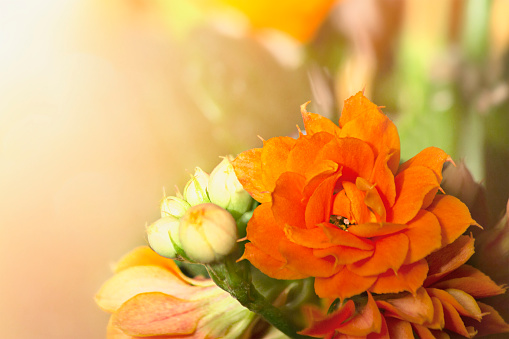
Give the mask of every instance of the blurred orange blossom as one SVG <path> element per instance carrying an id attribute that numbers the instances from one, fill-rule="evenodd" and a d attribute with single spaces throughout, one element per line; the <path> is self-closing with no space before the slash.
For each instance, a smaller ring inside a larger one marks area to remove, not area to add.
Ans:
<path id="1" fill-rule="evenodd" d="M 315 291 L 319 297 L 345 299 L 367 291 L 378 293 L 417 292 L 426 278 L 429 267 L 424 257 L 456 240 L 471 225 L 476 225 L 465 205 L 455 197 L 439 193 L 442 176 L 442 166 L 450 157 L 440 149 L 433 147 L 427 148 L 400 166 L 400 142 L 396 126 L 360 92 L 346 100 L 338 125 L 320 115 L 307 112 L 303 104 L 302 113 L 306 134 L 300 132 L 299 138 L 277 137 L 264 141 L 263 148 L 252 149 L 240 154 L 234 162 L 235 172 L 245 189 L 260 203 L 247 227 L 247 242 L 242 259 L 246 259 L 268 276 L 278 279 L 297 279 L 315 276 Z"/>

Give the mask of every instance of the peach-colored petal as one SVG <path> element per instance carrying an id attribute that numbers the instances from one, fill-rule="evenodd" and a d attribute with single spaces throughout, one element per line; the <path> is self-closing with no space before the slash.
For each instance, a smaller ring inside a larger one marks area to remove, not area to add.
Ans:
<path id="1" fill-rule="evenodd" d="M 370 258 L 348 265 L 349 270 L 357 274 L 364 276 L 368 276 L 377 275 L 385 272 L 390 269 L 396 271 L 400 268 L 404 261 L 408 251 L 408 238 L 402 232 L 397 234 L 393 234 L 389 236 L 377 238 L 374 242 L 375 248 L 373 255 Z"/>
<path id="2" fill-rule="evenodd" d="M 199 320 L 206 311 L 201 305 L 201 301 L 193 301 L 183 300 L 160 292 L 140 293 L 124 303 L 118 311 L 113 316 L 113 325 L 118 327 L 126 334 L 134 336 L 176 335 L 189 334 L 193 333 L 197 328 Z"/>
<path id="3" fill-rule="evenodd" d="M 434 313 L 433 310 L 433 303 L 425 288 L 421 287 L 416 291 L 415 295 L 408 293 L 403 296 L 377 301 L 377 305 L 381 308 L 385 310 L 384 315 L 394 317 L 417 324 L 423 324 L 432 321 Z"/>
<path id="4" fill-rule="evenodd" d="M 461 236 L 451 244 L 430 255 L 426 259 L 429 265 L 429 272 L 425 282 L 424 281 L 424 286 L 429 286 L 453 271 L 465 263 L 474 253 L 474 238 L 467 236 Z"/>
<path id="5" fill-rule="evenodd" d="M 318 225 L 324 232 L 328 238 L 330 243 L 334 245 L 338 245 L 351 247 L 364 250 L 372 250 L 375 248 L 372 241 L 366 239 L 360 238 L 354 235 L 349 232 L 342 230 L 335 226 L 329 223 L 323 223 Z"/>
<path id="6" fill-rule="evenodd" d="M 320 258 L 324 258 L 328 256 L 332 256 L 335 261 L 335 265 L 345 265 L 353 263 L 371 256 L 372 251 L 361 250 L 354 248 L 343 246 L 334 246 L 332 247 L 322 248 L 313 250 L 313 255 Z"/>
<path id="7" fill-rule="evenodd" d="M 299 174 L 291 172 L 285 172 L 278 178 L 272 197 L 272 211 L 276 221 L 283 225 L 288 224 L 292 226 L 305 227 L 305 206 L 301 201 L 302 191 L 305 182 L 305 178 Z"/>
<path id="8" fill-rule="evenodd" d="M 369 290 L 374 293 L 396 293 L 404 291 L 415 293 L 419 287 L 421 287 L 423 282 L 426 277 L 428 270 L 428 266 L 426 260 L 423 259 L 415 263 L 407 265 L 403 265 L 397 272 L 397 275 L 392 271 L 388 271 L 378 276 L 377 280 Z"/>
<path id="9" fill-rule="evenodd" d="M 98 305 L 104 310 L 108 312 L 115 312 L 124 302 L 138 294 L 146 292 L 161 292 L 169 294 L 173 294 L 190 299 L 195 298 L 197 294 L 206 292 L 208 288 L 192 286 L 182 280 L 170 271 L 158 266 L 134 266 L 123 270 L 116 274 L 104 283 L 95 298 Z M 216 286 L 212 284 L 211 288 Z"/>
<path id="10" fill-rule="evenodd" d="M 319 150 L 326 144 L 332 140 L 333 135 L 326 132 L 319 132 L 312 135 L 301 135 L 288 155 L 286 171 L 295 172 L 304 175 L 309 171 L 314 171 L 315 163 L 314 161 Z M 335 126 L 330 120 L 323 118 L 328 121 Z"/>
<path id="11" fill-rule="evenodd" d="M 106 334 L 106 338 L 109 339 L 137 339 L 134 337 L 126 334 L 120 329 L 116 326 L 113 325 L 112 320 L 113 317 L 110 317 L 110 319 L 107 325 Z"/>
<path id="12" fill-rule="evenodd" d="M 449 155 L 439 148 L 435 147 L 428 147 L 423 150 L 413 157 L 405 162 L 399 167 L 398 172 L 403 171 L 412 166 L 423 166 L 428 168 L 433 171 L 436 176 L 439 183 L 442 181 L 442 172 L 443 164 L 447 161 L 452 161 Z"/>
<path id="13" fill-rule="evenodd" d="M 371 333 L 380 333 L 382 328 L 382 317 L 380 312 L 371 294 L 368 291 L 368 298 L 367 303 L 363 309 L 359 313 L 349 320 L 337 326 L 337 331 L 343 334 L 355 336 L 365 336 Z"/>
<path id="14" fill-rule="evenodd" d="M 475 327 L 478 332 L 478 336 L 480 337 L 492 334 L 503 333 L 509 333 L 509 325 L 500 315 L 496 309 L 491 306 L 481 302 L 477 302 L 480 308 L 484 315 L 483 315 L 480 325 L 476 320 L 467 318 L 463 321 L 467 326 L 471 326 Z"/>
<path id="15" fill-rule="evenodd" d="M 426 209 L 437 217 L 442 229 L 442 246 L 445 246 L 451 243 L 455 240 L 462 234 L 463 234 L 470 225 L 476 225 L 477 223 L 472 219 L 468 209 L 460 200 L 452 196 L 446 195 L 437 195 L 431 205 Z"/>
<path id="16" fill-rule="evenodd" d="M 313 250 L 293 243 L 289 241 L 282 241 L 279 245 L 279 250 L 286 260 L 286 267 L 294 271 L 311 276 L 318 277 L 328 277 L 336 273 L 341 267 L 336 266 L 333 259 L 327 258 L 321 258 L 313 256 Z"/>
<path id="17" fill-rule="evenodd" d="M 415 217 L 419 210 L 427 207 L 425 199 L 430 195 L 434 196 L 438 190 L 439 184 L 434 173 L 428 168 L 421 166 L 414 166 L 400 172 L 395 178 L 396 192 L 396 200 L 392 208 L 388 212 L 388 221 L 395 223 L 406 223 Z"/>
<path id="18" fill-rule="evenodd" d="M 345 267 L 343 269 L 331 277 L 325 278 L 315 278 L 315 291 L 318 296 L 322 298 L 339 298 L 343 300 L 366 291 L 376 281 L 377 277 L 364 277 L 353 273 Z"/>
<path id="19" fill-rule="evenodd" d="M 405 260 L 405 264 L 413 263 L 425 257 L 441 247 L 441 227 L 435 215 L 425 210 L 420 210 L 414 219 L 412 219 L 408 224 L 408 228 L 403 232 L 409 239 L 409 249 L 408 254 Z"/>
<path id="20" fill-rule="evenodd" d="M 334 189 L 337 181 L 341 174 L 339 171 L 338 173 L 329 177 L 322 181 L 308 201 L 305 212 L 305 218 L 306 226 L 309 228 L 313 227 L 320 223 L 329 221 L 330 217 Z"/>
<path id="21" fill-rule="evenodd" d="M 262 173 L 261 160 L 262 148 L 255 148 L 239 154 L 232 163 L 236 175 L 239 181 L 245 190 L 249 192 L 254 199 L 262 203 L 271 201 L 271 193 L 262 180 Z"/>
<path id="22" fill-rule="evenodd" d="M 342 323 L 353 315 L 355 311 L 355 305 L 353 301 L 349 300 L 336 311 L 329 315 L 320 319 L 314 319 L 310 326 L 303 330 L 298 333 L 300 334 L 310 336 L 322 337 L 327 334 L 335 331 L 338 325 Z"/>
<path id="23" fill-rule="evenodd" d="M 308 135 L 313 135 L 320 132 L 325 132 L 332 136 L 339 136 L 340 128 L 330 120 L 318 114 L 308 112 L 306 109 L 308 103 L 301 105 L 301 111 L 302 117 L 304 124 L 305 130 Z"/>
<path id="24" fill-rule="evenodd" d="M 380 110 L 376 105 L 371 102 L 360 92 L 344 101 L 344 106 L 339 123 L 341 130 L 340 137 L 354 137 L 366 141 L 375 151 L 375 157 L 379 154 L 381 149 L 386 149 L 393 154 L 387 165 L 393 173 L 396 173 L 399 163 L 400 145 L 399 136 L 395 125 Z"/>
<path id="25" fill-rule="evenodd" d="M 307 278 L 308 275 L 292 270 L 286 266 L 286 261 L 281 261 L 273 257 L 262 251 L 250 243 L 246 243 L 245 250 L 243 256 L 238 260 L 246 259 L 250 261 L 254 266 L 270 277 L 277 279 L 290 280 Z"/>
<path id="26" fill-rule="evenodd" d="M 390 337 L 392 338 L 405 339 L 414 339 L 414 337 L 411 324 L 409 322 L 400 320 L 394 318 L 386 317 L 386 321 Z"/>
<path id="27" fill-rule="evenodd" d="M 477 269 L 469 265 L 464 264 L 451 273 L 444 279 L 433 284 L 433 288 L 444 289 L 452 288 L 461 290 L 476 298 L 481 298 L 499 295 L 505 293 L 506 288 L 497 284 L 489 277 Z"/>
<path id="28" fill-rule="evenodd" d="M 260 156 L 262 173 L 261 178 L 265 188 L 269 191 L 273 191 L 276 184 L 276 182 L 281 174 L 286 171 L 286 165 L 288 156 L 290 151 L 297 141 L 290 137 L 275 137 L 265 141 Z"/>

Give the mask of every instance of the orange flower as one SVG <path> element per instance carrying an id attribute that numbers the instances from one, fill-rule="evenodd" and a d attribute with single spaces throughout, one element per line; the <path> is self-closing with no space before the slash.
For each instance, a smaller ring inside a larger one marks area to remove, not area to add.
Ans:
<path id="1" fill-rule="evenodd" d="M 319 310 L 312 307 L 308 308 L 311 325 L 300 333 L 307 335 L 332 339 L 346 338 L 350 336 L 372 339 L 379 338 L 414 338 L 414 332 L 419 339 L 449 338 L 448 332 L 456 333 L 468 338 L 497 333 L 509 332 L 509 326 L 493 307 L 478 301 L 475 299 L 503 294 L 506 288 L 496 284 L 487 276 L 475 268 L 464 264 L 474 252 L 473 237 L 463 236 L 453 243 L 427 257 L 430 266 L 430 270 L 424 285 L 413 294 L 406 292 L 388 296 L 378 295 L 373 296 L 368 292 L 366 301 L 359 312 L 352 299 L 343 304 L 338 310 L 324 317 Z"/>
<path id="2" fill-rule="evenodd" d="M 321 297 L 344 299 L 366 291 L 378 293 L 416 292 L 426 278 L 428 267 L 425 256 L 453 242 L 472 224 L 476 224 L 465 205 L 454 197 L 437 193 L 440 188 L 442 165 L 451 158 L 443 151 L 434 147 L 427 148 L 400 166 L 400 144 L 396 126 L 360 92 L 346 101 L 338 126 L 326 118 L 306 111 L 304 104 L 302 112 L 306 134 L 300 134 L 297 140 L 287 137 L 277 137 L 265 141 L 263 147 L 241 153 L 234 162 L 235 173 L 244 187 L 261 205 L 256 208 L 247 228 L 248 242 L 243 257 L 270 277 L 281 279 L 297 279 L 315 276 L 315 292 Z"/>
<path id="3" fill-rule="evenodd" d="M 229 294 L 218 287 L 209 279 L 202 280 L 187 278 L 172 260 L 161 257 L 147 247 L 140 247 L 127 254 L 117 265 L 114 276 L 105 282 L 96 296 L 96 301 L 102 309 L 113 314 L 108 325 L 107 339 L 131 339 L 152 336 L 177 339 L 182 338 L 239 338 L 254 319 L 255 314 L 243 307 Z"/>

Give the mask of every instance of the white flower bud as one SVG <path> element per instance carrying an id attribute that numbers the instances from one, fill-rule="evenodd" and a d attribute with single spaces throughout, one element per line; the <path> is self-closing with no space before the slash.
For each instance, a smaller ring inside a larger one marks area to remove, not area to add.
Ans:
<path id="1" fill-rule="evenodd" d="M 179 218 L 185 213 L 190 206 L 188 202 L 180 198 L 174 196 L 170 196 L 164 198 L 161 203 L 160 209 L 161 211 L 161 217 L 171 216 Z"/>
<path id="2" fill-rule="evenodd" d="M 180 220 L 180 227 L 179 232 L 181 247 L 189 258 L 200 263 L 208 263 L 219 260 L 233 251 L 237 240 L 237 228 L 235 220 L 229 212 L 219 206 L 212 203 L 205 203 L 196 206 L 192 206 Z"/>
<path id="3" fill-rule="evenodd" d="M 226 209 L 237 219 L 251 208 L 253 200 L 247 191 L 246 192 L 234 173 L 234 169 L 232 164 L 233 158 L 230 154 L 221 161 L 210 174 L 207 190 L 211 202 L 220 206 Z"/>
<path id="4" fill-rule="evenodd" d="M 177 256 L 176 251 L 173 245 L 172 240 L 180 247 L 179 232 L 179 219 L 172 216 L 166 216 L 156 221 L 146 228 L 147 237 L 150 247 L 157 253 L 162 256 L 169 258 L 174 258 Z"/>
<path id="5" fill-rule="evenodd" d="M 207 186 L 209 178 L 209 175 L 198 167 L 195 168 L 195 173 L 185 186 L 184 191 L 184 199 L 192 206 L 197 205 L 203 203 L 210 202 L 207 192 Z"/>

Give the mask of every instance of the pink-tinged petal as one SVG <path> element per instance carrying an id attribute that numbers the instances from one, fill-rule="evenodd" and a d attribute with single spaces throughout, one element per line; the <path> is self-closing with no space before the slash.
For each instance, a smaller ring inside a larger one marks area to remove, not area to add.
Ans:
<path id="1" fill-rule="evenodd" d="M 441 227 L 435 215 L 425 210 L 420 210 L 414 219 L 412 219 L 408 224 L 408 228 L 403 232 L 409 239 L 409 249 L 408 254 L 405 260 L 405 264 L 412 263 L 422 259 L 428 255 L 441 247 Z"/>
<path id="2" fill-rule="evenodd" d="M 345 100 L 343 109 L 339 123 L 341 129 L 340 137 L 352 137 L 360 139 L 366 142 L 376 151 L 375 156 L 380 153 L 383 148 L 394 154 L 389 161 L 388 166 L 394 174 L 397 171 L 400 159 L 400 145 L 399 136 L 395 125 L 376 105 L 371 102 L 360 92 L 346 100 Z"/>
<path id="3" fill-rule="evenodd" d="M 443 309 L 444 309 L 445 329 L 446 329 L 464 336 L 464 337 L 471 338 L 475 333 L 471 328 L 467 328 L 459 314 L 456 310 L 450 303 L 442 301 Z"/>
<path id="4" fill-rule="evenodd" d="M 342 323 L 353 315 L 355 311 L 355 306 L 354 301 L 350 300 L 347 302 L 336 311 L 331 314 L 316 320 L 314 319 L 310 326 L 303 330 L 298 333 L 300 334 L 310 336 L 321 337 L 331 332 L 334 333 L 338 325 Z"/>
<path id="5" fill-rule="evenodd" d="M 359 275 L 366 276 L 371 276 L 383 273 L 391 269 L 394 271 L 398 271 L 404 261 L 408 251 L 408 239 L 405 234 L 399 233 L 384 237 L 378 238 L 374 240 L 375 248 L 373 255 L 371 257 L 355 263 L 348 265 L 349 270 Z"/>
<path id="6" fill-rule="evenodd" d="M 273 215 L 278 223 L 305 228 L 305 206 L 301 201 L 302 192 L 306 178 L 299 174 L 291 172 L 285 172 L 278 178 L 272 197 L 272 207 Z"/>
<path id="7" fill-rule="evenodd" d="M 415 166 L 423 166 L 428 168 L 433 171 L 436 176 L 439 183 L 442 181 L 442 172 L 443 164 L 447 161 L 452 161 L 451 157 L 441 149 L 436 147 L 428 147 L 420 152 L 412 158 L 403 163 L 400 167 L 399 165 L 398 173 L 399 172 L 403 171 L 410 167 Z"/>
<path id="8" fill-rule="evenodd" d="M 261 160 L 262 148 L 254 148 L 238 155 L 232 163 L 236 175 L 243 188 L 256 200 L 262 203 L 271 201 L 271 191 L 267 188 L 262 179 L 262 173 Z"/>
<path id="9" fill-rule="evenodd" d="M 239 260 L 245 259 L 249 260 L 251 264 L 270 277 L 277 279 L 288 280 L 301 279 L 306 278 L 309 276 L 299 272 L 292 270 L 286 266 L 286 261 L 281 261 L 273 257 L 262 251 L 250 243 L 246 243 L 245 250 L 243 256 Z"/>
<path id="10" fill-rule="evenodd" d="M 480 337 L 492 334 L 505 333 L 509 333 L 509 325 L 500 315 L 496 309 L 489 305 L 485 304 L 481 302 L 477 302 L 480 308 L 484 315 L 483 316 L 480 324 L 475 320 L 466 318 L 464 321 L 465 325 L 474 327 L 478 332 L 478 336 Z"/>
<path id="11" fill-rule="evenodd" d="M 329 221 L 332 207 L 333 192 L 337 181 L 341 175 L 341 171 L 335 174 L 322 181 L 311 196 L 306 207 L 305 216 L 306 226 L 309 228 L 313 227 L 320 223 Z"/>
<path id="12" fill-rule="evenodd" d="M 477 269 L 469 265 L 465 264 L 455 270 L 442 280 L 433 284 L 433 288 L 444 289 L 449 289 L 451 288 L 461 290 L 476 298 L 483 298 L 502 294 L 506 292 L 506 287 L 498 285 L 489 277 Z"/>
<path id="13" fill-rule="evenodd" d="M 116 274 L 104 283 L 95 298 L 98 305 L 104 310 L 108 312 L 114 312 L 126 301 L 138 294 L 146 292 L 160 292 L 177 295 L 183 298 L 193 299 L 198 297 L 203 292 L 215 287 L 214 285 L 207 288 L 192 286 L 183 281 L 170 271 L 158 266 L 134 266 L 123 270 Z"/>
<path id="14" fill-rule="evenodd" d="M 331 141 L 334 136 L 326 132 L 319 132 L 312 135 L 301 135 L 291 150 L 288 156 L 286 170 L 291 172 L 295 172 L 304 175 L 309 171 L 314 170 L 316 156 L 320 149 L 326 144 Z M 327 118 L 326 120 L 330 122 Z"/>
<path id="15" fill-rule="evenodd" d="M 360 238 L 354 235 L 349 232 L 342 230 L 333 225 L 329 223 L 323 223 L 318 225 L 323 231 L 329 240 L 330 244 L 351 247 L 364 250 L 372 250 L 375 248 L 372 241 L 366 239 Z"/>
<path id="16" fill-rule="evenodd" d="M 375 161 L 372 173 L 369 179 L 369 182 L 376 185 L 377 188 L 384 203 L 389 207 L 394 205 L 396 197 L 396 190 L 393 172 L 388 168 L 388 162 L 394 154 L 388 152 L 385 148 L 378 156 Z"/>
<path id="17" fill-rule="evenodd" d="M 477 223 L 472 219 L 468 209 L 462 202 L 453 196 L 445 195 L 437 195 L 431 205 L 426 209 L 437 217 L 442 229 L 442 246 L 445 246 L 451 243 L 455 240 L 462 234 L 463 234 L 470 225 L 477 225 Z"/>
<path id="18" fill-rule="evenodd" d="M 121 307 L 113 316 L 113 325 L 118 327 L 126 334 L 136 336 L 177 335 L 190 334 L 196 331 L 199 320 L 204 314 L 206 310 L 200 301 L 192 301 L 184 300 L 159 292 L 152 292 L 137 295 L 124 303 Z"/>
<path id="19" fill-rule="evenodd" d="M 412 327 L 410 323 L 405 321 L 399 320 L 394 318 L 386 317 L 386 321 L 390 338 L 407 339 L 414 339 Z"/>
<path id="20" fill-rule="evenodd" d="M 377 277 L 365 277 L 354 274 L 345 267 L 343 269 L 331 277 L 325 278 L 315 278 L 315 291 L 318 296 L 322 298 L 339 298 L 343 300 L 366 291 L 376 281 Z"/>
<path id="21" fill-rule="evenodd" d="M 313 135 L 320 132 L 326 132 L 333 136 L 339 136 L 340 128 L 330 120 L 318 114 L 308 112 L 306 109 L 308 103 L 301 105 L 301 112 L 304 124 L 305 130 L 308 135 Z"/>
<path id="22" fill-rule="evenodd" d="M 107 326 L 106 333 L 106 338 L 109 339 L 136 339 L 135 337 L 125 334 L 122 330 L 117 327 L 113 325 L 112 320 L 113 316 L 112 318 L 111 316 Z"/>
<path id="23" fill-rule="evenodd" d="M 461 236 L 454 242 L 436 252 L 429 255 L 426 259 L 429 265 L 429 272 L 424 285 L 426 287 L 441 279 L 465 263 L 474 253 L 474 239 L 468 236 Z"/>
<path id="24" fill-rule="evenodd" d="M 337 138 L 332 140 L 321 148 L 316 157 L 316 161 L 322 160 L 330 160 L 342 166 L 343 176 L 344 180 L 355 182 L 355 178 L 359 176 L 367 179 L 371 175 L 374 163 L 374 156 L 370 146 L 361 140 L 353 138 Z"/>
<path id="25" fill-rule="evenodd" d="M 335 246 L 331 247 L 318 249 L 313 249 L 313 255 L 320 258 L 324 258 L 330 256 L 334 258 L 335 265 L 345 265 L 353 263 L 371 256 L 373 251 L 360 250 L 355 248 L 342 246 Z"/>
<path id="26" fill-rule="evenodd" d="M 296 140 L 290 137 L 275 137 L 265 141 L 262 149 L 261 158 L 262 180 L 265 186 L 269 191 L 273 191 L 274 188 L 278 179 L 282 173 L 287 171 L 286 166 L 287 161 L 290 151 L 296 143 Z"/>
<path id="27" fill-rule="evenodd" d="M 394 317 L 414 323 L 421 324 L 432 322 L 434 313 L 433 310 L 433 303 L 430 297 L 424 288 L 420 287 L 416 292 L 415 295 L 408 293 L 402 295 L 402 296 L 389 299 L 379 300 L 377 301 L 377 305 L 381 308 L 385 310 L 384 315 Z"/>
<path id="28" fill-rule="evenodd" d="M 293 243 L 289 241 L 282 241 L 279 245 L 279 250 L 280 252 L 286 260 L 286 267 L 292 270 L 314 277 L 328 277 L 336 273 L 341 267 L 336 266 L 333 260 L 329 260 L 326 258 L 322 259 L 313 255 L 313 250 Z"/>
<path id="29" fill-rule="evenodd" d="M 399 223 L 404 224 L 413 219 L 421 208 L 426 208 L 432 200 L 439 188 L 439 184 L 434 173 L 428 168 L 421 166 L 413 166 L 401 172 L 395 177 L 396 193 L 396 200 L 392 208 L 388 210 L 388 221 L 395 223 Z"/>
<path id="30" fill-rule="evenodd" d="M 363 309 L 359 313 L 349 320 L 343 323 L 337 327 L 337 331 L 343 334 L 355 336 L 365 336 L 371 333 L 380 333 L 382 328 L 382 317 L 380 312 L 371 294 L 368 291 L 368 299 L 367 303 Z"/>
<path id="31" fill-rule="evenodd" d="M 353 225 L 348 228 L 349 233 L 356 235 L 360 237 L 369 238 L 390 235 L 401 231 L 407 229 L 408 226 L 403 224 L 381 223 L 363 223 L 365 224 Z"/>
<path id="32" fill-rule="evenodd" d="M 397 272 L 397 275 L 392 271 L 388 271 L 378 276 L 377 280 L 369 290 L 374 293 L 396 293 L 404 291 L 408 291 L 414 294 L 420 286 L 421 287 L 423 282 L 426 277 L 428 270 L 428 266 L 426 260 L 423 259 L 415 263 L 407 265 L 403 265 Z"/>

